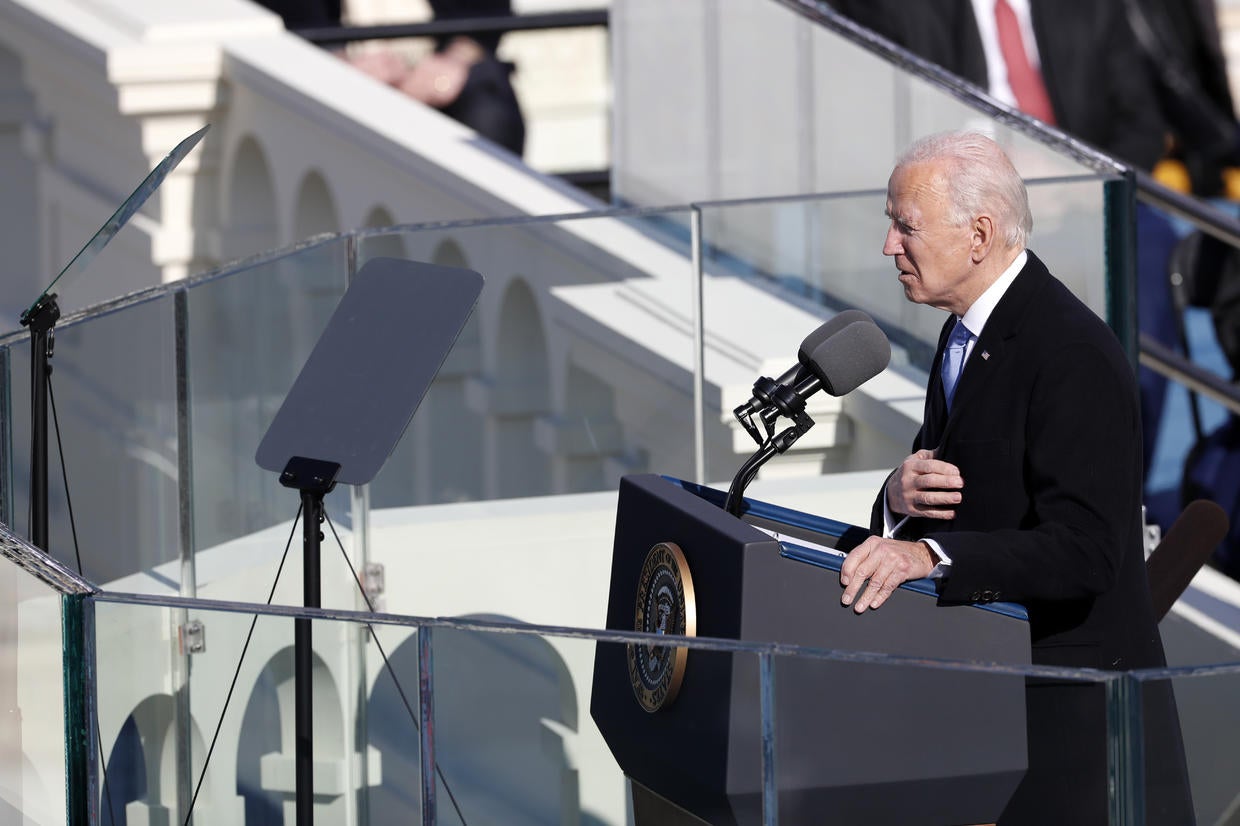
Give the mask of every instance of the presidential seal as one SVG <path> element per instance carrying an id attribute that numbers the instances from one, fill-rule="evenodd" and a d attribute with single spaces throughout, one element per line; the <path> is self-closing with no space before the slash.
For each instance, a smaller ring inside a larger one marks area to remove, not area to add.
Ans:
<path id="1" fill-rule="evenodd" d="M 652 547 L 645 559 L 638 583 L 635 616 L 635 630 L 663 635 L 695 636 L 696 632 L 696 608 L 693 584 L 686 560 L 680 548 L 672 542 L 662 542 Z M 688 653 L 687 647 L 653 644 L 628 644 L 627 649 L 628 670 L 633 691 L 640 705 L 648 712 L 654 712 L 669 705 L 674 701 L 683 680 Z"/>

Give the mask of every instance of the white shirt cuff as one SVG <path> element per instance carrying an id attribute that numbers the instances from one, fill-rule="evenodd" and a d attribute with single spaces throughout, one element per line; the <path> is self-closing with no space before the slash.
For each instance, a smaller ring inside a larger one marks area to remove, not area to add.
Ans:
<path id="1" fill-rule="evenodd" d="M 905 516 L 896 522 L 896 514 L 890 509 L 886 499 L 885 488 L 882 495 L 883 503 L 883 511 L 884 525 L 883 538 L 893 538 L 898 530 L 908 521 L 909 517 Z"/>
<path id="2" fill-rule="evenodd" d="M 940 579 L 946 576 L 950 572 L 951 560 L 937 541 L 927 538 L 919 540 L 928 546 L 938 559 L 937 563 L 930 573 L 927 578 L 932 579 Z"/>
<path id="3" fill-rule="evenodd" d="M 929 579 L 942 579 L 950 572 L 951 560 L 937 541 L 924 538 L 918 541 L 925 542 L 937 559 L 937 563 L 928 576 Z M 907 515 L 897 521 L 895 519 L 896 515 L 890 508 L 886 500 L 885 486 L 882 494 L 884 526 L 883 538 L 894 538 L 897 533 L 909 519 Z"/>

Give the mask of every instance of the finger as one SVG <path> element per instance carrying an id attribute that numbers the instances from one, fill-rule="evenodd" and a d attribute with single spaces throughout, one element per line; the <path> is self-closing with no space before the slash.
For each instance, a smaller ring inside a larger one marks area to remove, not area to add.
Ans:
<path id="1" fill-rule="evenodd" d="M 875 610 L 882 606 L 899 585 L 898 578 L 894 577 L 888 577 L 876 589 L 873 580 L 871 582 L 871 589 L 874 593 L 869 602 L 869 609 Z"/>
<path id="2" fill-rule="evenodd" d="M 913 463 L 911 469 L 915 470 L 915 475 L 924 480 L 927 476 L 939 481 L 954 480 L 963 483 L 962 476 L 958 467 L 952 464 L 936 460 Z"/>
<path id="3" fill-rule="evenodd" d="M 962 500 L 962 496 L 959 492 L 938 490 L 921 490 L 913 495 L 911 504 L 918 512 L 924 514 L 934 510 L 954 509 Z"/>
<path id="4" fill-rule="evenodd" d="M 865 565 L 858 565 L 851 575 L 850 580 L 841 596 L 841 603 L 846 606 L 853 604 L 866 585 L 870 578 L 872 572 L 869 563 Z"/>
<path id="5" fill-rule="evenodd" d="M 857 578 L 849 586 L 845 588 L 841 596 L 841 604 L 844 606 L 852 605 L 859 591 L 864 585 L 866 581 L 862 578 Z"/>
<path id="6" fill-rule="evenodd" d="M 948 491 L 920 491 L 911 494 L 900 512 L 915 516 L 938 519 L 950 519 L 955 517 L 955 510 L 961 499 L 960 494 Z"/>
<path id="7" fill-rule="evenodd" d="M 964 487 L 964 478 L 955 472 L 945 471 L 917 474 L 912 480 L 915 487 L 921 489 L 958 490 Z"/>
<path id="8" fill-rule="evenodd" d="M 856 576 L 858 567 L 867 559 L 879 540 L 879 537 L 869 537 L 847 554 L 841 566 L 840 579 L 841 585 L 846 586 L 850 585 Z"/>
<path id="9" fill-rule="evenodd" d="M 860 614 L 872 606 L 877 608 L 895 586 L 888 584 L 897 581 L 893 575 L 897 561 L 890 553 L 877 567 L 868 580 L 868 585 L 858 600 L 853 603 L 853 608 L 856 613 Z"/>

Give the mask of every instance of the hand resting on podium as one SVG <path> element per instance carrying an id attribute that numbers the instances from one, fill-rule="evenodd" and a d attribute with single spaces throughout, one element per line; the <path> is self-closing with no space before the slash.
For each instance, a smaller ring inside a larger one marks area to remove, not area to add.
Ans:
<path id="1" fill-rule="evenodd" d="M 947 520 L 955 517 L 954 507 L 962 501 L 963 478 L 955 465 L 936 459 L 934 450 L 922 449 L 907 457 L 888 479 L 885 488 L 887 537 L 870 537 L 851 551 L 842 565 L 840 580 L 845 589 L 840 601 L 860 614 L 869 608 L 878 609 L 903 582 L 930 577 L 940 561 L 940 556 L 924 541 L 902 541 L 891 537 L 909 516 Z"/>
<path id="2" fill-rule="evenodd" d="M 851 605 L 854 611 L 859 614 L 870 608 L 878 609 L 902 583 L 929 577 L 938 560 L 925 542 L 914 542 L 871 536 L 851 551 L 841 565 L 840 583 L 845 589 L 840 601 L 846 606 Z"/>

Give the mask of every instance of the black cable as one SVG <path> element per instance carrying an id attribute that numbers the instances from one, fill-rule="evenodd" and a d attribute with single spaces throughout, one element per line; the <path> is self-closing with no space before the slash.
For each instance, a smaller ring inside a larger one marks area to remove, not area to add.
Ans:
<path id="1" fill-rule="evenodd" d="M 387 671 L 408 713 L 416 731 L 420 731 L 417 717 L 373 627 L 369 622 L 365 624 L 380 653 Z M 348 556 L 329 516 L 324 509 L 324 517 L 350 570 L 370 613 L 376 613 L 374 608 L 357 573 Z M 452 804 L 458 818 L 462 824 L 466 823 L 458 803 L 452 792 L 440 765 L 437 760 L 434 769 Z M 420 755 L 420 760 L 425 756 Z"/>
<path id="2" fill-rule="evenodd" d="M 252 619 L 251 624 L 216 727 L 204 761 L 202 772 L 195 788 L 184 822 L 184 826 L 189 826 L 195 804 L 205 778 L 213 752 L 217 742 L 224 718 L 234 692 L 241 668 L 245 658 L 258 618 L 256 613 Z M 266 603 L 270 606 L 298 524 L 302 515 L 302 507 L 299 505 L 288 541 Z"/>
<path id="3" fill-rule="evenodd" d="M 68 487 L 66 463 L 62 445 L 57 413 L 50 373 L 47 379 L 47 388 L 52 415 L 63 481 L 76 561 L 79 575 L 85 577 L 81 558 L 72 506 Z"/>
<path id="4" fill-rule="evenodd" d="M 53 425 L 56 436 L 57 449 L 70 524 L 77 569 L 80 576 L 85 578 L 76 529 L 67 476 L 67 465 L 63 448 L 52 384 L 49 370 L 46 384 L 53 420 Z M 96 736 L 102 779 L 102 789 L 105 803 L 110 823 L 115 824 L 115 817 L 107 777 L 106 763 L 101 735 L 98 725 L 96 725 Z"/>

